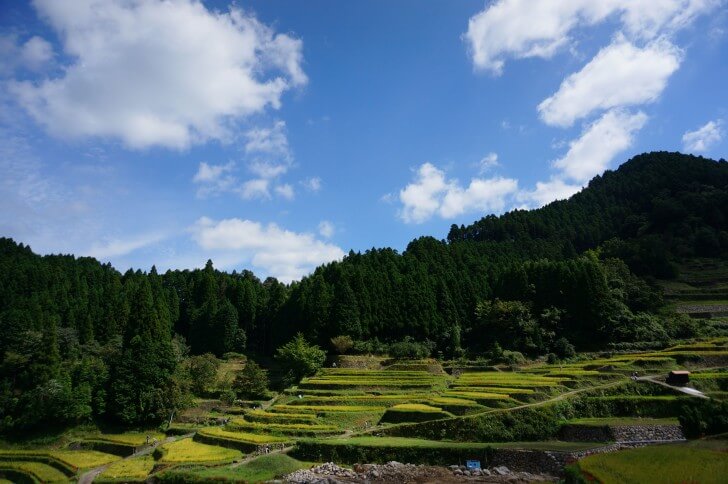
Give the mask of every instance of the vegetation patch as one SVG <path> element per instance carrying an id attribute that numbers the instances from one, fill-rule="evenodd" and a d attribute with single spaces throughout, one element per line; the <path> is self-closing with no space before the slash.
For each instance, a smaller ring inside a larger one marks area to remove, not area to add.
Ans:
<path id="1" fill-rule="evenodd" d="M 440 408 L 422 404 L 403 404 L 393 406 L 387 410 L 380 421 L 382 423 L 420 422 L 431 420 L 435 420 L 453 417 L 451 413 L 444 411 Z"/>
<path id="2" fill-rule="evenodd" d="M 195 483 L 207 480 L 218 482 L 266 482 L 300 469 L 310 468 L 312 463 L 299 461 L 285 454 L 273 454 L 261 456 L 235 468 L 227 467 L 193 467 L 181 469 L 175 469 L 161 473 L 157 477 L 161 483 Z"/>
<path id="3" fill-rule="evenodd" d="M 341 432 L 337 427 L 330 425 L 313 425 L 291 424 L 266 424 L 251 422 L 247 422 L 239 420 L 235 420 L 226 427 L 232 431 L 240 431 L 258 433 L 263 433 L 298 436 L 306 436 L 329 435 Z"/>
<path id="4" fill-rule="evenodd" d="M 353 405 L 296 405 L 292 408 L 298 409 L 309 410 L 317 413 L 332 412 L 380 412 L 385 410 L 385 407 L 377 406 Z M 282 407 L 281 405 L 276 408 Z"/>
<path id="5" fill-rule="evenodd" d="M 108 467 L 96 478 L 94 482 L 110 482 L 117 481 L 121 482 L 138 481 L 144 481 L 152 470 L 155 464 L 155 459 L 151 456 L 141 456 L 141 457 L 126 459 L 113 463 Z"/>
<path id="6" fill-rule="evenodd" d="M 38 462 L 0 462 L 0 475 L 10 478 L 14 482 L 21 482 L 25 481 L 30 482 L 52 483 L 63 482 L 68 482 L 68 477 L 57 469 L 44 463 Z"/>
<path id="7" fill-rule="evenodd" d="M 165 444 L 162 445 L 156 449 L 154 455 L 157 460 L 163 463 L 174 464 L 208 463 L 213 464 L 217 464 L 231 462 L 241 457 L 241 452 L 231 449 L 196 442 L 188 438 Z"/>
<path id="8" fill-rule="evenodd" d="M 661 445 L 620 451 L 613 453 L 597 454 L 581 459 L 578 463 L 578 468 L 604 484 L 661 483 L 691 482 L 704 484 L 723 483 L 728 475 L 728 460 L 723 453 L 680 445 Z"/>
<path id="9" fill-rule="evenodd" d="M 314 423 L 316 419 L 315 414 L 309 413 L 274 413 L 258 410 L 253 410 L 245 413 L 245 420 L 253 422 L 264 422 L 290 424 L 305 424 Z"/>

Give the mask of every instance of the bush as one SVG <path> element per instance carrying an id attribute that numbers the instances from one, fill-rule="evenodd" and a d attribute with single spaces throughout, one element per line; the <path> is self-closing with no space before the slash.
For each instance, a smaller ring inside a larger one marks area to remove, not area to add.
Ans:
<path id="1" fill-rule="evenodd" d="M 561 359 L 573 358 L 576 354 L 575 347 L 564 336 L 555 342 L 553 350 L 556 355 Z"/>
<path id="2" fill-rule="evenodd" d="M 518 365 L 525 364 L 526 360 L 523 354 L 517 351 L 504 350 L 502 353 L 502 362 L 509 365 L 513 366 Z"/>
<path id="3" fill-rule="evenodd" d="M 681 425 L 686 436 L 691 438 L 728 432 L 728 402 L 724 401 L 708 400 L 690 400 L 681 406 L 678 416 Z"/>
<path id="4" fill-rule="evenodd" d="M 236 377 L 233 383 L 233 388 L 240 399 L 254 399 L 267 398 L 268 394 L 268 382 L 267 372 L 263 369 L 253 360 L 249 360 L 241 372 Z"/>
<path id="5" fill-rule="evenodd" d="M 219 397 L 220 401 L 227 405 L 233 405 L 235 401 L 236 397 L 235 391 L 231 389 L 230 389 L 222 391 Z"/>
<path id="6" fill-rule="evenodd" d="M 344 354 L 348 351 L 354 347 L 354 342 L 350 336 L 346 335 L 342 335 L 331 338 L 330 343 L 331 341 L 332 346 L 337 353 L 338 354 Z"/>
<path id="7" fill-rule="evenodd" d="M 389 354 L 394 358 L 399 359 L 403 359 L 407 358 L 412 359 L 420 359 L 429 357 L 434 347 L 434 343 L 430 341 L 420 342 L 416 342 L 411 336 L 406 336 L 402 341 L 393 343 L 389 346 Z"/>
<path id="8" fill-rule="evenodd" d="M 277 351 L 276 358 L 280 361 L 284 368 L 288 370 L 293 377 L 297 380 L 315 374 L 323 365 L 326 359 L 326 353 L 317 346 L 309 344 L 300 332 L 292 340 L 281 347 Z"/>
<path id="9" fill-rule="evenodd" d="M 198 395 L 202 395 L 205 391 L 207 386 L 214 382 L 216 378 L 219 365 L 219 361 L 211 352 L 206 354 L 190 357 L 187 361 L 188 370 L 190 377 L 192 391 Z"/>

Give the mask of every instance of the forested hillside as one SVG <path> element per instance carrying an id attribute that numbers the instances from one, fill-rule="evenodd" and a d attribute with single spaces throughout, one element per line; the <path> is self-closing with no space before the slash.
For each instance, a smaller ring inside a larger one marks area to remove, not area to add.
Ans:
<path id="1" fill-rule="evenodd" d="M 675 276 L 680 258 L 699 256 L 725 258 L 728 253 L 728 163 L 673 153 L 643 154 L 593 180 L 582 193 L 539 209 L 486 217 L 468 227 L 452 227 L 447 242 L 426 236 L 412 241 L 403 253 L 390 249 L 372 249 L 321 267 L 301 281 L 287 286 L 271 278 L 261 281 L 249 271 L 228 274 L 215 270 L 211 261 L 203 270 L 122 273 L 93 259 L 68 256 L 40 256 L 9 239 L 0 239 L 0 416 L 2 429 L 33 427 L 48 422 L 71 422 L 95 416 L 127 424 L 160 420 L 180 405 L 189 389 L 181 365 L 189 350 L 194 354 L 240 352 L 268 355 L 299 332 L 326 348 L 334 336 L 349 336 L 354 342 L 353 352 L 385 352 L 403 341 L 416 351 L 447 357 L 493 355 L 506 349 L 534 356 L 622 342 L 666 340 L 697 335 L 701 331 L 690 318 L 660 313 L 662 294 L 650 281 Z"/>

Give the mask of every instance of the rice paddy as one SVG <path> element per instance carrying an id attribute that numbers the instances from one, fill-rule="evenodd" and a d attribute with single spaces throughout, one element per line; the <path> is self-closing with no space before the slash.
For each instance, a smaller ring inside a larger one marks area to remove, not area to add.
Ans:
<path id="1" fill-rule="evenodd" d="M 163 463 L 174 464 L 213 463 L 219 464 L 233 461 L 243 456 L 242 453 L 236 450 L 196 442 L 189 438 L 161 445 L 157 450 L 160 456 L 158 460 Z"/>
<path id="2" fill-rule="evenodd" d="M 141 456 L 136 458 L 123 460 L 113 463 L 100 474 L 96 481 L 119 481 L 123 482 L 136 481 L 144 481 L 154 468 L 155 462 L 153 456 Z"/>

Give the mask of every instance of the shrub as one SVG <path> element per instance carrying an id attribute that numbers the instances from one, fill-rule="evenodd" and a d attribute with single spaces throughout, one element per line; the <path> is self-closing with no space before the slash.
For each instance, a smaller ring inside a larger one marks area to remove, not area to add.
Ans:
<path id="1" fill-rule="evenodd" d="M 389 346 L 389 354 L 394 358 L 399 359 L 403 359 L 407 358 L 412 359 L 420 359 L 429 357 L 434 347 L 434 343 L 428 340 L 424 342 L 416 342 L 411 336 L 406 336 L 402 341 L 393 343 Z"/>
<path id="2" fill-rule="evenodd" d="M 342 335 L 331 338 L 331 342 L 332 346 L 337 353 L 338 354 L 344 354 L 354 347 L 354 343 L 351 337 L 347 335 Z"/>
<path id="3" fill-rule="evenodd" d="M 309 344 L 305 339 L 302 333 L 298 333 L 292 340 L 281 347 L 277 351 L 276 357 L 295 379 L 299 380 L 303 377 L 315 374 L 324 364 L 326 357 L 326 353 L 317 346 Z"/>
<path id="4" fill-rule="evenodd" d="M 566 359 L 574 357 L 576 353 L 574 345 L 569 342 L 567 338 L 563 337 L 555 341 L 553 349 L 554 353 L 561 359 Z"/>
<path id="5" fill-rule="evenodd" d="M 526 360 L 523 354 L 517 351 L 504 350 L 502 353 L 502 359 L 503 363 L 507 364 L 512 366 L 525 364 Z"/>
<path id="6" fill-rule="evenodd" d="M 233 388 L 239 398 L 246 399 L 252 399 L 267 398 L 268 394 L 268 379 L 267 372 L 263 369 L 253 360 L 249 360 L 241 372 L 236 377 L 233 383 Z"/>
<path id="7" fill-rule="evenodd" d="M 234 392 L 231 388 L 226 390 L 222 391 L 219 398 L 221 402 L 227 405 L 233 405 L 235 401 L 236 397 L 235 390 Z"/>
<path id="8" fill-rule="evenodd" d="M 728 402 L 724 401 L 708 400 L 698 400 L 694 399 L 686 402 L 681 406 L 678 416 L 681 425 L 686 436 L 690 438 L 699 437 L 705 435 L 718 434 L 728 432 Z"/>

